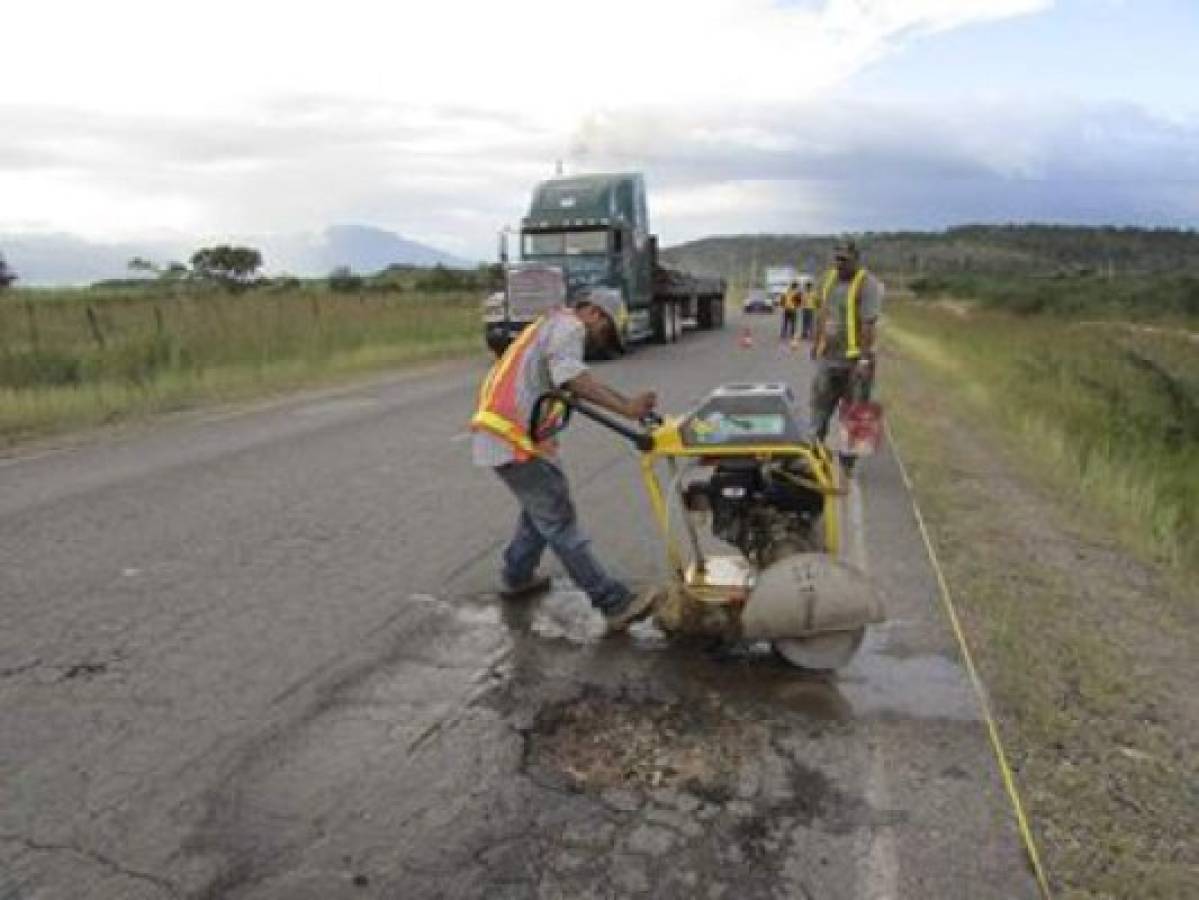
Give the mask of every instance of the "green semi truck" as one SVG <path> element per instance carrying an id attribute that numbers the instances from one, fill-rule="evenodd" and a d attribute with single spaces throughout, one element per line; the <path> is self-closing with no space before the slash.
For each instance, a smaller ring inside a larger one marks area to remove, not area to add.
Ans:
<path id="1" fill-rule="evenodd" d="M 644 179 L 639 172 L 556 178 L 538 184 L 520 228 L 520 262 L 505 265 L 505 290 L 491 295 L 486 302 L 484 314 L 486 343 L 497 355 L 544 309 L 547 297 L 553 298 L 555 285 L 568 299 L 586 290 L 608 289 L 620 292 L 624 313 L 619 324 L 628 343 L 642 341 L 669 343 L 679 340 L 685 328 L 709 329 L 723 327 L 726 284 L 722 278 L 698 276 L 659 265 L 656 236 L 650 234 Z"/>

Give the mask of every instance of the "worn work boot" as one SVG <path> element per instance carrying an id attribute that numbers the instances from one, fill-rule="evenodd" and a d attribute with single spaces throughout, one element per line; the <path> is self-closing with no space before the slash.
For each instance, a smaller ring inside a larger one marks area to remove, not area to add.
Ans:
<path id="1" fill-rule="evenodd" d="M 630 597 L 624 606 L 613 612 L 605 614 L 608 635 L 624 631 L 633 623 L 649 615 L 653 610 L 654 605 L 661 592 L 659 588 L 652 588 Z"/>
<path id="2" fill-rule="evenodd" d="M 546 575 L 539 575 L 535 574 L 528 580 L 518 585 L 509 586 L 505 585 L 500 591 L 500 596 L 505 600 L 514 600 L 521 599 L 545 592 L 551 585 L 551 578 Z"/>

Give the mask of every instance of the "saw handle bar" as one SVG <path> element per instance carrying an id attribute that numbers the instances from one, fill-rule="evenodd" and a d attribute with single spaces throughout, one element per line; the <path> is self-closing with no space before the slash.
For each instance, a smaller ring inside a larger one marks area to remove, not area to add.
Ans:
<path id="1" fill-rule="evenodd" d="M 566 391 L 555 390 L 541 394 L 534 403 L 530 416 L 529 433 L 543 440 L 563 430 L 569 422 L 570 414 L 574 410 L 627 439 L 642 453 L 648 454 L 654 449 L 653 435 L 647 430 L 638 430 L 614 418 L 608 413 Z M 553 404 L 561 404 L 565 410 L 555 424 L 547 429 L 544 419 L 553 410 Z M 651 429 L 660 426 L 663 421 L 655 412 L 639 420 L 644 429 Z"/>

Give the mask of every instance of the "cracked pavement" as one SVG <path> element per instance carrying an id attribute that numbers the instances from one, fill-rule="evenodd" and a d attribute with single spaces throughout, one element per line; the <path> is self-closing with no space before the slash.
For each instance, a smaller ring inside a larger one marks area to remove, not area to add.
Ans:
<path id="1" fill-rule="evenodd" d="M 602 625 L 560 575 L 553 593 L 528 604 L 501 604 L 493 594 L 495 559 L 515 516 L 511 497 L 490 474 L 471 468 L 464 430 L 483 358 L 344 389 L 205 416 L 187 416 L 0 463 L 0 899 L 138 898 L 1035 897 L 973 699 L 936 605 L 935 587 L 893 459 L 886 453 L 864 464 L 859 477 L 863 560 L 888 589 L 888 623 L 872 630 L 856 660 L 835 679 L 798 672 L 758 646 L 731 651 L 663 637 L 644 624 L 624 638 L 601 640 Z M 615 438 L 582 421 L 565 436 L 565 459 L 585 525 L 605 562 L 640 585 L 655 582 L 662 572 L 631 452 Z M 738 350 L 734 329 L 642 351 L 599 372 L 618 386 L 658 388 L 664 410 L 682 410 L 720 382 L 785 378 L 806 398 L 807 362 L 773 346 L 774 319 L 756 322 L 757 348 Z"/>

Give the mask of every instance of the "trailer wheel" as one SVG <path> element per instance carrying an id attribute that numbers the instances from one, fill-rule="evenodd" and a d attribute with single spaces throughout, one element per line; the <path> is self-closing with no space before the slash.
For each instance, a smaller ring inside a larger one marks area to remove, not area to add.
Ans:
<path id="1" fill-rule="evenodd" d="M 673 342 L 675 330 L 674 325 L 675 316 L 674 311 L 674 304 L 664 299 L 655 303 L 651 312 L 651 320 L 652 338 L 655 344 L 667 345 Z"/>

